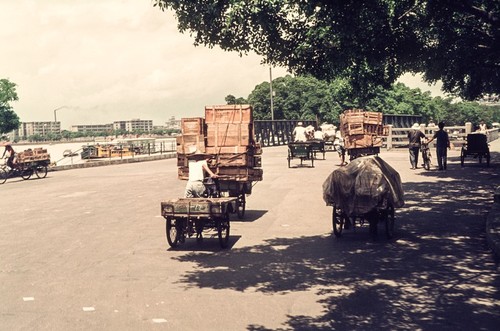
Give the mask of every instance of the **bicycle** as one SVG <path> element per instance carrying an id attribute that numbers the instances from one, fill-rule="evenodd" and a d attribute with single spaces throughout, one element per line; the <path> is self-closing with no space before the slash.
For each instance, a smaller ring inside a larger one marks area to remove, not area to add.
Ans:
<path id="1" fill-rule="evenodd" d="M 423 165 L 426 170 L 430 170 L 431 166 L 431 152 L 429 147 L 427 143 L 422 143 L 421 146 L 422 160 L 423 158 Z"/>

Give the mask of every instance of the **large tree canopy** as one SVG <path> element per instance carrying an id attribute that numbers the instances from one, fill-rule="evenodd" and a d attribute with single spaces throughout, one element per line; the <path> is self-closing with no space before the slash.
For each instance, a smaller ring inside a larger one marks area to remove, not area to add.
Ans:
<path id="1" fill-rule="evenodd" d="M 6 79 L 0 79 L 0 133 L 6 133 L 16 129 L 19 127 L 19 119 L 16 113 L 12 109 L 10 102 L 18 100 L 16 89 L 16 84 L 11 82 Z"/>
<path id="2" fill-rule="evenodd" d="M 154 4 L 163 10 L 172 9 L 177 16 L 179 31 L 193 34 L 196 45 L 219 46 L 225 50 L 234 50 L 243 54 L 252 51 L 263 57 L 263 62 L 287 67 L 294 74 L 310 74 L 320 79 L 348 78 L 360 97 L 365 95 L 368 99 L 376 86 L 388 86 L 405 72 L 421 73 L 428 82 L 443 80 L 443 90 L 470 100 L 485 94 L 500 92 L 500 0 L 494 0 L 261 0 L 205 0 L 201 1 L 175 0 L 154 0 Z"/>

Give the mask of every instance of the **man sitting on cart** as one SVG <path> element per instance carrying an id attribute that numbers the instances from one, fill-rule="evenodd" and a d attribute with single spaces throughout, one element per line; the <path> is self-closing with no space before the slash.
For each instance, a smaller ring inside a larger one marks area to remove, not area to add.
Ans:
<path id="1" fill-rule="evenodd" d="M 10 144 L 7 144 L 5 147 L 4 154 L 3 152 L 2 158 L 4 158 L 5 154 L 8 153 L 9 153 L 9 155 L 7 161 L 7 165 L 12 169 L 14 168 L 16 164 L 16 160 L 15 158 L 16 154 L 14 150 Z"/>
<path id="2" fill-rule="evenodd" d="M 203 197 L 206 190 L 205 186 L 203 181 L 205 177 L 205 173 L 208 173 L 211 178 L 215 178 L 218 176 L 209 169 L 207 161 L 212 157 L 198 150 L 196 152 L 188 157 L 189 176 L 185 191 L 185 198 L 196 198 Z"/>
<path id="3" fill-rule="evenodd" d="M 306 142 L 307 140 L 306 134 L 306 130 L 304 127 L 302 122 L 298 122 L 297 126 L 294 129 L 292 133 L 294 142 Z"/>

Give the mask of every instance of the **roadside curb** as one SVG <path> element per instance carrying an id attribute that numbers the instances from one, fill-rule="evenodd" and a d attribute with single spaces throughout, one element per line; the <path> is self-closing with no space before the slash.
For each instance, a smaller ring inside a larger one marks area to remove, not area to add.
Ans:
<path id="1" fill-rule="evenodd" d="M 486 225 L 486 235 L 489 246 L 490 246 L 497 258 L 500 258 L 500 186 L 495 190 L 494 197 L 494 202 L 487 216 Z"/>
<path id="2" fill-rule="evenodd" d="M 53 166 L 49 167 L 48 171 L 58 171 L 75 169 L 84 168 L 121 164 L 141 162 L 160 160 L 173 158 L 177 157 L 175 152 L 173 153 L 169 153 L 157 155 L 144 156 L 138 157 L 133 157 L 118 159 L 110 159 L 94 161 L 76 164 L 70 165 Z"/>

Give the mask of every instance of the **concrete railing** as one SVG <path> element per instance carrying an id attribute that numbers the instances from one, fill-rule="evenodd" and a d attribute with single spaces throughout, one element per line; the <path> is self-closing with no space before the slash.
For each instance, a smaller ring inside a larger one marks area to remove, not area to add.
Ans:
<path id="1" fill-rule="evenodd" d="M 408 147 L 408 133 L 412 128 L 395 128 L 391 125 L 389 125 L 388 135 L 383 138 L 383 143 L 388 150 L 393 148 L 404 147 Z M 459 148 L 466 140 L 468 134 L 473 132 L 472 127 L 472 123 L 468 122 L 463 126 L 448 126 L 444 128 L 448 132 L 452 145 Z M 427 126 L 423 124 L 420 126 L 420 130 L 429 138 L 433 136 L 434 132 L 438 130 L 438 126 Z M 495 140 L 499 138 L 499 128 L 487 130 L 488 142 Z"/>

